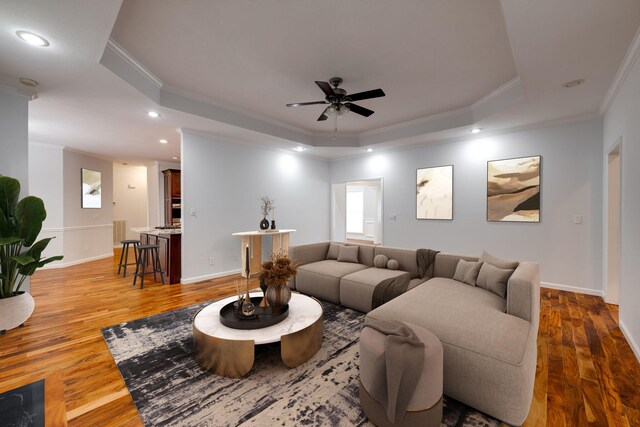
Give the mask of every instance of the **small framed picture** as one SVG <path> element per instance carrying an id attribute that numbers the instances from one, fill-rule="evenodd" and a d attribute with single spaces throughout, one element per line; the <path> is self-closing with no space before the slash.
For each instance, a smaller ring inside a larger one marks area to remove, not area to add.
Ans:
<path id="1" fill-rule="evenodd" d="M 101 172 L 82 168 L 81 171 L 81 207 L 85 209 L 101 209 Z"/>
<path id="2" fill-rule="evenodd" d="M 540 222 L 541 194 L 540 190 L 541 178 L 541 156 L 537 156 L 488 161 L 487 166 L 487 221 L 508 222 Z"/>
<path id="3" fill-rule="evenodd" d="M 442 166 L 417 169 L 416 178 L 416 219 L 453 220 L 453 165 L 446 166 Z"/>

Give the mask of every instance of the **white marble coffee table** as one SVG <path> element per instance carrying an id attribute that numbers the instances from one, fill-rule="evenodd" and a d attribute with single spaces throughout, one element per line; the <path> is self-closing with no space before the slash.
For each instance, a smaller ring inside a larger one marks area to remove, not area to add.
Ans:
<path id="1" fill-rule="evenodd" d="M 196 359 L 202 367 L 218 375 L 233 377 L 241 377 L 249 372 L 254 362 L 254 345 L 281 342 L 281 357 L 286 366 L 293 368 L 305 362 L 315 355 L 321 346 L 323 335 L 323 312 L 321 304 L 314 298 L 297 293 L 292 293 L 288 317 L 279 323 L 265 328 L 243 330 L 230 328 L 221 324 L 219 314 L 222 307 L 236 299 L 234 296 L 217 301 L 204 308 L 196 314 L 193 323 L 194 349 Z M 261 292 L 250 293 L 251 298 L 263 296 Z"/>

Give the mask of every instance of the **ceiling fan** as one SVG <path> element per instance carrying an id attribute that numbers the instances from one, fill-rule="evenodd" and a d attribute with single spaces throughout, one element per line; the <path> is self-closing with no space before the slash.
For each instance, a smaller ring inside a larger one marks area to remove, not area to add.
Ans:
<path id="1" fill-rule="evenodd" d="M 314 81 L 326 95 L 324 101 L 307 102 L 287 104 L 287 107 L 292 107 L 323 104 L 328 105 L 317 120 L 322 122 L 331 116 L 341 117 L 345 114 L 350 111 L 368 118 L 374 111 L 367 109 L 351 102 L 386 96 L 382 89 L 376 89 L 348 95 L 344 89 L 337 87 L 344 81 L 339 77 L 334 77 L 329 80 L 329 83 L 322 81 Z"/>

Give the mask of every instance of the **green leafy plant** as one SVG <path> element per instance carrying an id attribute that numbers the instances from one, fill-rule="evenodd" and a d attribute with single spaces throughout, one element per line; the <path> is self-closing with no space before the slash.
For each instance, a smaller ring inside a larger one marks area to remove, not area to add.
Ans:
<path id="1" fill-rule="evenodd" d="M 34 274 L 36 270 L 51 262 L 63 259 L 63 256 L 56 256 L 42 259 L 42 253 L 52 238 L 46 238 L 36 242 L 46 216 L 46 212 L 43 201 L 39 197 L 28 196 L 19 201 L 20 185 L 18 180 L 10 177 L 0 176 L 0 298 L 9 298 L 17 294 L 27 278 Z"/>

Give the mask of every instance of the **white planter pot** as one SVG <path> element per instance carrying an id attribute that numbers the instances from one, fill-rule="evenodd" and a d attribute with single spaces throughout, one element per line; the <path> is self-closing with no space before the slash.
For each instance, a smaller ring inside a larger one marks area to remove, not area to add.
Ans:
<path id="1" fill-rule="evenodd" d="M 25 292 L 13 297 L 0 299 L 0 333 L 4 333 L 8 330 L 18 327 L 26 321 L 30 317 L 34 310 L 35 305 L 35 301 L 29 293 Z"/>

